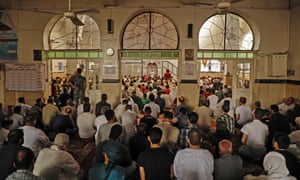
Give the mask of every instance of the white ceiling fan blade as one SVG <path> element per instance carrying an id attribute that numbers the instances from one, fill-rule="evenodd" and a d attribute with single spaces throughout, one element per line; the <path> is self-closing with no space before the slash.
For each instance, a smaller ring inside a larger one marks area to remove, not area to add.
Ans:
<path id="1" fill-rule="evenodd" d="M 32 9 L 17 9 L 21 11 L 33 12 L 37 13 L 52 14 L 60 14 L 60 12 L 55 12 L 48 10 L 41 10 L 34 8 Z"/>
<path id="2" fill-rule="evenodd" d="M 75 11 L 73 11 L 77 14 L 91 13 L 99 14 L 97 13 L 101 12 L 97 9 L 93 9 L 95 8 L 91 9 L 87 9 Z"/>
<path id="3" fill-rule="evenodd" d="M 74 25 L 78 26 L 82 26 L 85 24 L 76 16 L 74 17 L 70 17 L 70 19 Z"/>

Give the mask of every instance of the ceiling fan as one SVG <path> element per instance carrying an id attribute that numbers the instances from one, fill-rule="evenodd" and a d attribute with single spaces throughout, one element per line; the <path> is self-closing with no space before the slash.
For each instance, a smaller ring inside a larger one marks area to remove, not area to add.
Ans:
<path id="1" fill-rule="evenodd" d="M 185 6 L 206 6 L 213 7 L 217 9 L 219 10 L 217 11 L 223 12 L 229 10 L 231 8 L 232 4 L 237 3 L 245 0 L 223 0 L 215 3 L 202 2 L 198 2 L 192 1 L 194 2 L 183 2 L 181 3 Z"/>
<path id="2" fill-rule="evenodd" d="M 63 13 L 64 17 L 69 18 L 72 22 L 75 25 L 79 26 L 83 26 L 84 24 L 78 17 L 77 15 L 79 14 L 90 13 L 99 13 L 99 10 L 95 9 L 87 9 L 75 11 L 72 11 L 71 6 L 71 0 L 68 0 L 68 11 L 67 11 Z"/>
<path id="3" fill-rule="evenodd" d="M 97 9 L 90 9 L 76 10 L 72 10 L 71 5 L 71 0 L 68 0 L 68 10 L 64 12 L 58 12 L 46 11 L 34 9 L 33 10 L 27 9 L 21 9 L 24 10 L 29 11 L 42 13 L 55 14 L 61 14 L 65 17 L 71 20 L 74 25 L 78 26 L 82 26 L 85 24 L 79 19 L 78 15 L 88 13 L 99 13 L 99 10 Z"/>

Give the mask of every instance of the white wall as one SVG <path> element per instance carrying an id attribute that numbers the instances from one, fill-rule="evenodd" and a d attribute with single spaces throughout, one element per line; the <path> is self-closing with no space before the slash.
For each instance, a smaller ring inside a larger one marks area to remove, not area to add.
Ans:
<path id="1" fill-rule="evenodd" d="M 289 66 L 299 70 L 300 64 L 297 60 L 300 54 L 297 50 L 300 46 L 297 38 L 300 28 L 298 17 L 300 16 L 300 7 L 291 11 L 291 21 L 292 25 L 290 26 L 290 10 L 240 10 L 242 16 L 254 27 L 253 30 L 260 32 L 255 35 L 256 42 L 260 42 L 260 46 L 254 49 L 259 50 L 257 54 L 255 66 L 255 79 L 270 79 L 267 72 L 267 55 L 274 53 L 289 51 L 290 53 Z M 36 13 L 20 11 L 14 12 L 9 13 L 14 24 L 18 32 L 19 44 L 19 62 L 33 62 L 33 49 L 43 49 L 43 32 L 48 22 L 53 16 L 48 14 Z M 179 35 L 179 49 L 189 49 L 193 48 L 195 52 L 198 48 L 198 32 L 202 24 L 207 18 L 215 13 L 215 9 L 178 8 L 160 8 L 158 9 L 146 9 L 159 12 L 170 18 L 176 25 Z M 112 9 L 101 9 L 99 14 L 93 14 L 92 16 L 99 25 L 101 35 L 101 47 L 104 51 L 109 47 L 113 47 L 116 51 L 120 49 L 121 43 L 122 30 L 131 17 L 144 10 L 136 8 L 134 9 L 129 8 L 123 9 L 114 8 Z M 117 53 L 113 56 L 106 56 L 104 53 L 103 64 L 117 65 L 119 62 Z M 114 22 L 114 34 L 107 34 L 107 19 L 112 18 Z M 193 23 L 193 39 L 187 38 L 187 24 Z M 184 59 L 184 51 L 182 51 L 180 59 Z M 179 61 L 179 72 L 182 65 Z M 298 78 L 300 76 L 300 72 L 296 72 Z M 291 38 L 288 36 L 291 32 Z M 289 45 L 292 48 L 289 50 Z"/>

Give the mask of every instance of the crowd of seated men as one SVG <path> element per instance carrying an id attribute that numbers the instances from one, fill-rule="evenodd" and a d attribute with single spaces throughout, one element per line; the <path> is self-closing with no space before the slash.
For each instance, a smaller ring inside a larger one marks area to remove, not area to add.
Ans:
<path id="1" fill-rule="evenodd" d="M 21 97 L 15 107 L 13 113 L 9 115 L 1 108 L 0 113 L 1 120 L 0 139 L 0 179 L 62 179 L 66 178 L 85 179 L 183 179 L 300 179 L 300 146 L 299 113 L 300 101 L 291 97 L 286 98 L 282 102 L 265 107 L 257 100 L 252 107 L 247 106 L 247 97 L 240 97 L 239 104 L 235 105 L 232 100 L 229 91 L 218 91 L 223 94 L 220 99 L 214 89 L 208 88 L 202 95 L 198 107 L 190 107 L 183 96 L 175 97 L 176 101 L 170 96 L 172 89 L 168 95 L 161 86 L 154 86 L 154 81 L 143 84 L 137 83 L 131 83 L 122 90 L 122 98 L 116 107 L 112 107 L 109 103 L 109 94 L 103 93 L 99 101 L 93 109 L 87 97 L 76 107 L 70 98 L 64 105 L 56 104 L 53 97 L 49 97 L 45 105 L 43 97 L 38 99 L 34 105 L 26 104 L 25 98 Z M 70 140 L 78 138 L 84 141 L 95 143 L 95 156 L 88 173 L 84 174 L 78 162 L 68 151 Z M 245 171 L 245 166 L 250 163 L 256 166 L 255 170 Z"/>

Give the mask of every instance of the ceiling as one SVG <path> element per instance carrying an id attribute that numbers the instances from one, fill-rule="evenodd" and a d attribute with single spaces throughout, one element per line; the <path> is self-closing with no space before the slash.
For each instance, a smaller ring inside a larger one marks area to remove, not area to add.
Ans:
<path id="1" fill-rule="evenodd" d="M 71 0 L 72 8 L 73 9 L 98 8 L 98 9 L 109 8 L 173 8 L 190 7 L 192 8 L 196 7 L 199 8 L 214 8 L 216 3 L 220 2 L 221 0 Z M 60 10 L 66 10 L 68 6 L 68 0 L 0 0 L 0 9 L 5 10 L 16 10 L 20 9 L 29 10 L 47 10 L 51 11 Z M 238 9 L 284 9 L 282 10 L 291 9 L 300 5 L 300 0 L 223 0 L 224 1 L 232 1 L 232 7 Z"/>

